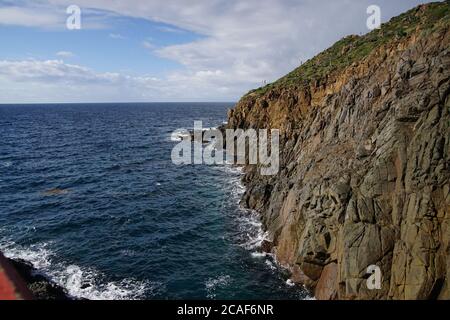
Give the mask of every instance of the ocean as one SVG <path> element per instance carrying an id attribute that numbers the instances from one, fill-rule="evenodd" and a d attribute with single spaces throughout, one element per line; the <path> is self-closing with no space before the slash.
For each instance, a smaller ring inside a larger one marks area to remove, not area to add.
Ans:
<path id="1" fill-rule="evenodd" d="M 257 252 L 264 235 L 257 214 L 241 208 L 238 203 L 244 189 L 240 182 L 241 174 L 239 168 L 228 166 L 187 165 L 177 166 L 171 163 L 171 150 L 177 142 L 171 140 L 171 133 L 178 128 L 192 128 L 194 120 L 201 120 L 204 127 L 216 127 L 224 122 L 231 103 L 135 103 L 125 104 L 0 105 L 0 249 L 7 257 L 27 260 L 44 275 L 66 289 L 72 297 L 92 299 L 308 299 L 305 289 L 290 285 L 287 275 L 271 257 Z"/>

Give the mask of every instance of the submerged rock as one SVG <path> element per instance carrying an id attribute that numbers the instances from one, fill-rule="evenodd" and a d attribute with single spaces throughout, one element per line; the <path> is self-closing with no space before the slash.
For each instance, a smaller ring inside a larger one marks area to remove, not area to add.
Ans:
<path id="1" fill-rule="evenodd" d="M 69 193 L 71 191 L 67 189 L 63 189 L 55 188 L 54 189 L 50 189 L 43 192 L 42 194 L 45 196 L 49 196 L 64 195 Z"/>

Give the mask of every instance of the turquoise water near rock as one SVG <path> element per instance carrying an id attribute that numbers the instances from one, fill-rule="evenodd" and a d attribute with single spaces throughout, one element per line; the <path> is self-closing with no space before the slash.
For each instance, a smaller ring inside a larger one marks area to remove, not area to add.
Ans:
<path id="1" fill-rule="evenodd" d="M 257 215 L 240 208 L 238 202 L 243 191 L 239 169 L 227 166 L 185 165 L 176 167 L 171 161 L 171 150 L 177 142 L 171 140 L 171 133 L 178 128 L 192 128 L 194 120 L 202 120 L 205 127 L 216 127 L 226 120 L 226 110 L 232 107 L 231 103 L 153 103 L 143 104 L 0 105 L 0 248 L 7 256 L 28 260 L 42 273 L 67 289 L 71 296 L 93 299 L 302 299 L 308 296 L 302 288 L 290 286 L 286 283 L 287 277 L 270 257 L 258 253 L 258 246 L 264 236 Z"/>

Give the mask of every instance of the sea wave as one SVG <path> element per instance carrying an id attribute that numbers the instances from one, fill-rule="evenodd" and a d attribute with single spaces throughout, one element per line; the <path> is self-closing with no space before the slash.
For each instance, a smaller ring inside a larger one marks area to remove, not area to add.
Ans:
<path id="1" fill-rule="evenodd" d="M 212 299 L 214 299 L 216 296 L 215 290 L 218 288 L 222 288 L 227 286 L 230 282 L 232 278 L 228 275 L 221 275 L 215 278 L 209 278 L 205 283 L 205 285 L 207 293 L 207 298 Z"/>
<path id="2" fill-rule="evenodd" d="M 142 299 L 158 288 L 159 284 L 148 281 L 141 281 L 126 278 L 119 281 L 104 281 L 105 275 L 98 271 L 92 268 L 85 268 L 75 265 L 62 262 L 56 262 L 56 256 L 50 249 L 52 243 L 44 243 L 32 245 L 28 247 L 19 246 L 11 243 L 1 244 L 0 248 L 6 257 L 17 260 L 22 260 L 31 263 L 36 270 L 41 274 L 58 285 L 66 289 L 69 296 L 76 298 L 80 298 L 92 300 L 119 300 Z"/>
<path id="3" fill-rule="evenodd" d="M 286 285 L 289 286 L 295 286 L 295 284 L 293 280 L 291 279 L 287 279 L 286 281 Z"/>
<path id="4" fill-rule="evenodd" d="M 185 129 L 180 129 L 178 130 L 173 131 L 175 132 L 170 133 L 169 138 L 170 141 L 175 142 L 181 141 L 186 137 L 191 137 L 191 133 L 193 129 L 190 129 L 189 131 Z M 207 128 L 202 128 L 202 132 L 213 130 L 215 130 L 218 128 L 216 127 L 205 127 Z"/>
<path id="5" fill-rule="evenodd" d="M 190 134 L 188 133 L 175 131 L 169 135 L 169 140 L 173 142 L 178 142 L 183 140 L 183 138 L 188 137 L 190 137 Z"/>
<path id="6" fill-rule="evenodd" d="M 224 172 L 228 175 L 228 180 L 231 185 L 231 200 L 237 204 L 239 210 L 236 217 L 241 239 L 242 239 L 240 245 L 246 249 L 253 252 L 256 256 L 263 242 L 268 240 L 268 233 L 264 231 L 263 225 L 261 221 L 259 213 L 253 210 L 246 209 L 240 206 L 241 199 L 246 190 L 246 189 L 241 180 L 243 175 L 243 166 L 225 165 L 223 166 L 217 166 L 218 169 Z"/>
<path id="7" fill-rule="evenodd" d="M 269 233 L 264 228 L 260 215 L 257 211 L 246 209 L 240 206 L 241 199 L 246 190 L 246 188 L 242 182 L 243 171 L 243 167 L 228 165 L 224 166 L 218 167 L 229 175 L 228 181 L 232 184 L 231 197 L 238 205 L 239 210 L 236 218 L 241 240 L 240 246 L 250 252 L 252 258 L 264 260 L 264 263 L 272 273 L 285 269 L 277 260 L 275 255 L 261 250 L 262 245 L 264 241 L 270 241 Z M 314 298 L 304 293 L 308 290 L 306 290 L 298 297 L 301 299 L 310 300 Z M 294 287 L 297 285 L 290 279 L 286 279 L 285 283 L 287 287 Z"/>
<path id="8" fill-rule="evenodd" d="M 268 259 L 267 260 L 266 258 L 265 263 L 271 270 L 276 270 L 277 268 L 277 267 L 274 262 Z"/>
<path id="9" fill-rule="evenodd" d="M 1 165 L 2 166 L 6 168 L 8 168 L 8 167 L 12 166 L 12 162 L 8 161 L 4 162 L 2 162 Z"/>
<path id="10" fill-rule="evenodd" d="M 267 254 L 269 253 L 256 251 L 254 252 L 252 252 L 251 255 L 252 257 L 257 258 L 264 258 L 269 255 Z"/>

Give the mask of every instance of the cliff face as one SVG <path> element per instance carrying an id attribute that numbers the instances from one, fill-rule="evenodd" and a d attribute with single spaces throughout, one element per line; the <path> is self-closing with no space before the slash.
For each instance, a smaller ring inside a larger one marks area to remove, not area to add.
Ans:
<path id="1" fill-rule="evenodd" d="M 246 166 L 244 180 L 247 190 L 242 200 L 244 206 L 259 211 L 272 243 L 271 249 L 280 263 L 291 270 L 293 280 L 311 287 L 317 299 L 450 299 L 450 103 L 449 99 L 450 65 L 449 1 L 420 6 L 396 18 L 381 28 L 363 37 L 353 36 L 344 39 L 277 82 L 249 93 L 229 113 L 228 128 L 276 128 L 281 130 L 280 173 L 275 176 L 260 176 L 257 166 Z M 366 285 L 369 265 L 378 265 L 382 273 L 381 289 L 369 290 Z"/>

